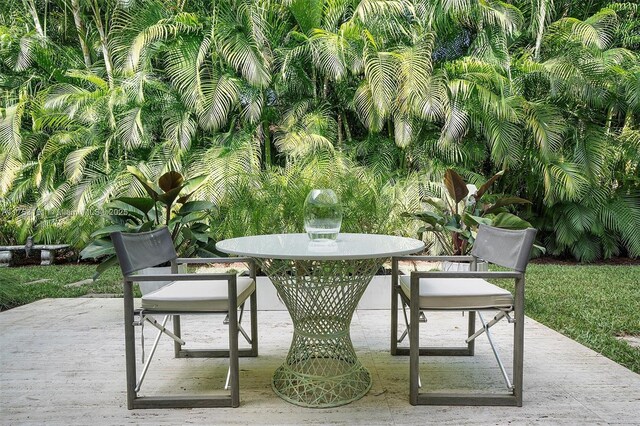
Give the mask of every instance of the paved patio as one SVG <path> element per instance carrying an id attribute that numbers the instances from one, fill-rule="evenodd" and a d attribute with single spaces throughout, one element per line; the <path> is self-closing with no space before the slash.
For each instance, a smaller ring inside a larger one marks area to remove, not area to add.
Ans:
<path id="1" fill-rule="evenodd" d="M 388 355 L 389 310 L 357 310 L 352 323 L 352 339 L 359 356 L 372 375 L 374 385 L 365 397 L 346 406 L 330 409 L 306 409 L 283 402 L 271 390 L 270 380 L 273 370 L 282 362 L 290 342 L 292 327 L 287 311 L 260 311 L 260 357 L 253 359 L 241 359 L 241 407 L 236 409 L 126 410 L 125 405 L 124 347 L 121 299 L 47 299 L 0 314 L 0 359 L 2 370 L 0 381 L 0 424 L 24 424 L 303 424 L 313 423 L 330 424 L 523 424 L 538 423 L 561 424 L 640 424 L 640 376 L 575 342 L 530 319 L 526 323 L 524 407 L 519 408 L 473 407 L 413 407 L 408 402 L 408 358 Z M 172 359 L 172 343 L 167 338 L 160 347 L 143 389 L 197 393 L 221 390 L 226 372 L 225 359 Z M 472 386 L 488 384 L 499 391 L 503 385 L 486 339 L 480 339 L 474 358 L 421 358 L 422 385 L 442 389 L 459 379 Z M 429 316 L 429 327 L 423 325 L 421 331 L 424 340 L 432 337 L 444 346 L 459 343 L 451 337 L 463 335 L 466 320 L 458 313 Z M 183 327 L 186 339 L 191 333 L 200 346 L 226 342 L 222 316 L 184 318 Z M 506 323 L 495 326 L 495 333 L 505 359 L 510 359 L 511 328 Z M 153 332 L 148 326 L 146 336 L 147 345 L 151 345 Z"/>

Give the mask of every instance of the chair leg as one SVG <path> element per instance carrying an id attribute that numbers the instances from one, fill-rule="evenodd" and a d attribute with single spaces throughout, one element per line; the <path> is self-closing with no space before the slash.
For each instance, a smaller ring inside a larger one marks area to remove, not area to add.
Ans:
<path id="1" fill-rule="evenodd" d="M 230 375 L 230 382 L 231 404 L 232 407 L 237 407 L 240 405 L 239 384 L 238 334 L 239 334 L 238 324 L 237 301 L 237 285 L 236 278 L 234 275 L 229 281 L 228 285 L 229 305 L 229 353 Z"/>
<path id="2" fill-rule="evenodd" d="M 469 318 L 468 319 L 468 337 L 471 337 L 475 333 L 476 311 L 469 311 L 468 314 Z M 475 352 L 475 339 L 473 339 L 469 341 L 468 340 L 467 344 L 468 356 L 474 356 Z"/>
<path id="3" fill-rule="evenodd" d="M 409 327 L 410 345 L 410 401 L 412 405 L 445 405 L 468 406 L 522 406 L 523 366 L 524 318 L 523 301 L 521 307 L 516 301 L 515 308 L 514 340 L 513 377 L 514 383 L 512 385 L 497 352 L 496 348 L 491 338 L 491 333 L 488 329 L 489 324 L 484 321 L 481 314 L 477 312 L 488 338 L 494 354 L 507 384 L 508 393 L 489 393 L 485 394 L 479 393 L 450 393 L 432 392 L 420 393 L 415 381 L 415 376 L 419 380 L 419 356 L 425 352 L 429 355 L 445 355 L 450 349 L 444 349 L 438 353 L 419 347 L 419 336 L 414 338 L 412 332 L 415 327 Z M 469 321 L 469 331 L 468 354 L 473 355 L 474 348 L 472 344 L 475 339 L 474 335 L 479 333 L 474 333 L 475 312 L 471 311 Z M 410 311 L 412 325 L 418 315 Z M 499 318 L 509 317 L 504 315 Z M 414 360 L 415 356 L 418 360 Z"/>
<path id="4" fill-rule="evenodd" d="M 410 401 L 411 405 L 418 405 L 419 383 L 419 357 L 420 353 L 419 334 L 419 283 L 418 278 L 412 275 L 411 279 L 410 316 L 409 336 L 410 350 Z"/>
<path id="5" fill-rule="evenodd" d="M 392 269 L 391 292 L 391 323 L 390 346 L 390 351 L 391 355 L 397 355 L 397 348 L 398 344 L 397 340 L 398 316 L 398 293 L 397 289 L 398 281 L 398 263 L 396 260 L 392 260 Z"/>
<path id="6" fill-rule="evenodd" d="M 521 407 L 523 398 L 523 365 L 524 343 L 524 312 L 525 294 L 524 290 L 525 286 L 525 279 L 524 274 L 516 280 L 515 291 L 514 315 L 515 319 L 514 330 L 513 368 L 514 392 L 517 406 Z"/>
<path id="7" fill-rule="evenodd" d="M 251 356 L 256 357 L 258 356 L 258 330 L 257 307 L 257 288 L 250 297 L 250 304 L 251 312 L 250 310 L 251 333 Z"/>
<path id="8" fill-rule="evenodd" d="M 136 371 L 135 348 L 134 312 L 134 308 L 132 282 L 124 281 L 124 310 L 125 344 L 126 373 L 127 393 L 127 409 L 134 409 L 134 402 L 137 396 L 136 389 Z"/>
<path id="9" fill-rule="evenodd" d="M 173 315 L 173 318 L 172 318 L 174 334 L 175 335 L 179 338 L 181 338 L 181 330 L 180 315 Z M 181 357 L 182 345 L 181 345 L 176 341 L 174 341 L 174 354 L 176 358 L 180 358 Z"/>

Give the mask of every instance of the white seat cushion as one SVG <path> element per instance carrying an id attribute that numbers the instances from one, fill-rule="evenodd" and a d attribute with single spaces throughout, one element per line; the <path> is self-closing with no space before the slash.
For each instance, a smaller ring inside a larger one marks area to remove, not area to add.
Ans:
<path id="1" fill-rule="evenodd" d="M 513 297 L 510 292 L 479 278 L 422 278 L 419 282 L 419 293 L 420 297 L 419 304 L 421 309 L 463 309 L 502 308 L 509 308 L 513 306 Z M 410 276 L 404 275 L 399 277 L 402 290 L 406 296 L 410 299 Z"/>
<path id="2" fill-rule="evenodd" d="M 143 296 L 141 306 L 146 310 L 192 312 L 228 311 L 228 288 L 227 281 L 221 280 L 217 281 L 175 281 L 157 290 Z M 237 277 L 237 297 L 239 306 L 255 291 L 255 281 L 247 277 Z"/>

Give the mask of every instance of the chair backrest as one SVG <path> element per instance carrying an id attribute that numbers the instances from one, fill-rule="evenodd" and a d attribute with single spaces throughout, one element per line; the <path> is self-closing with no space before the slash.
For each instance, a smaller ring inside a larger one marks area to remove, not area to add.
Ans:
<path id="1" fill-rule="evenodd" d="M 480 225 L 471 253 L 473 256 L 494 264 L 512 269 L 523 273 L 526 269 L 537 230 L 533 228 L 529 228 L 521 230 L 511 230 L 493 227 L 485 225 Z"/>
<path id="2" fill-rule="evenodd" d="M 123 275 L 127 276 L 142 269 L 159 265 L 176 259 L 177 255 L 168 228 L 164 227 L 153 231 L 140 233 L 130 233 L 114 232 L 110 234 Z"/>

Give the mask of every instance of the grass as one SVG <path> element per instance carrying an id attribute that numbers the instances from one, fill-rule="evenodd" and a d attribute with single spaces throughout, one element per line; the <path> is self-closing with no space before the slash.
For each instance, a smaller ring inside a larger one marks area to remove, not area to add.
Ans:
<path id="1" fill-rule="evenodd" d="M 640 374 L 640 350 L 619 339 L 623 335 L 640 335 L 640 266 L 598 266 L 530 264 L 527 273 L 526 296 L 526 315 L 598 352 L 635 372 Z M 70 283 L 91 278 L 95 270 L 95 265 L 56 265 L 44 267 L 38 266 L 0 269 L 0 308 L 4 309 L 29 303 L 43 298 L 78 297 L 88 294 L 122 294 L 121 274 L 118 268 L 112 268 L 107 271 L 94 283 L 77 287 L 64 287 Z M 43 283 L 29 283 L 40 279 L 51 279 Z"/>
<path id="2" fill-rule="evenodd" d="M 635 372 L 640 374 L 640 348 L 634 348 L 618 337 L 627 335 L 640 336 L 640 266 L 578 265 L 570 265 L 530 264 L 527 271 L 525 312 L 527 316 L 598 352 Z M 499 284 L 513 290 L 503 282 Z"/>
<path id="3" fill-rule="evenodd" d="M 100 276 L 94 283 L 82 285 L 75 287 L 65 287 L 65 285 L 92 278 L 95 271 L 96 265 L 53 265 L 51 266 L 33 266 L 4 268 L 0 269 L 0 309 L 6 309 L 30 303 L 43 298 L 70 298 L 83 296 L 89 294 L 113 294 L 121 296 L 123 292 L 122 283 L 122 276 L 118 268 L 111 268 Z M 32 282 L 46 279 L 51 281 L 34 283 Z"/>

